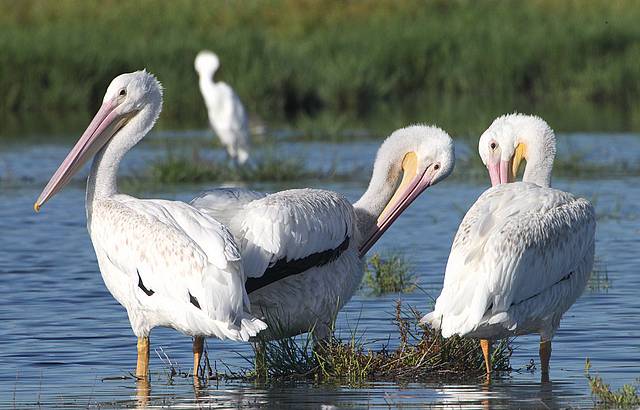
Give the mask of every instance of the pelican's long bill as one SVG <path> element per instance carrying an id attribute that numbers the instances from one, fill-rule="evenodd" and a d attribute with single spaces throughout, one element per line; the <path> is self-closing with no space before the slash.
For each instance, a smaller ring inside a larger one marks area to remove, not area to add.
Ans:
<path id="1" fill-rule="evenodd" d="M 105 145 L 118 130 L 131 118 L 130 114 L 120 114 L 116 111 L 117 105 L 117 100 L 114 96 L 113 100 L 105 101 L 85 131 L 46 185 L 34 205 L 34 210 L 38 212 L 41 206 L 45 203 L 65 186 L 76 172 Z"/>
<path id="2" fill-rule="evenodd" d="M 488 171 L 491 179 L 492 186 L 495 186 L 499 184 L 510 183 L 515 181 L 519 167 L 523 159 L 526 159 L 526 145 L 519 143 L 512 157 L 508 160 L 501 160 L 499 163 L 487 164 Z"/>
<path id="3" fill-rule="evenodd" d="M 487 164 L 487 166 L 492 186 L 492 187 L 501 184 L 512 182 L 516 179 L 512 174 L 513 164 L 513 158 L 507 161 L 505 160 L 501 160 L 498 162 Z"/>
<path id="4" fill-rule="evenodd" d="M 368 251 L 401 214 L 426 188 L 430 186 L 432 179 L 432 173 L 428 173 L 429 167 L 417 175 L 417 156 L 414 152 L 410 152 L 405 157 L 403 161 L 403 167 L 404 173 L 402 181 L 395 193 L 381 214 L 372 233 L 359 250 L 360 257 L 364 256 Z"/>

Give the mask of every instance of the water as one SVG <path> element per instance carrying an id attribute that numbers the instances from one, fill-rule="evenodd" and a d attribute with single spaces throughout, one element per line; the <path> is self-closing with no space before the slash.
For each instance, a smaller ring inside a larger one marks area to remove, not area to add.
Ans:
<path id="1" fill-rule="evenodd" d="M 136 340 L 130 329 L 125 310 L 112 298 L 102 282 L 85 225 L 84 189 L 81 177 L 53 199 L 39 215 L 32 212 L 32 203 L 70 146 L 52 144 L 30 145 L 13 144 L 0 151 L 0 350 L 0 402 L 13 407 L 52 406 L 138 406 L 135 380 L 117 378 L 128 375 L 135 365 Z M 598 212 L 597 267 L 608 275 L 608 279 L 589 288 L 565 316 L 554 340 L 550 384 L 539 384 L 540 373 L 525 370 L 531 358 L 537 360 L 538 336 L 518 337 L 511 363 L 515 371 L 487 386 L 480 384 L 413 384 L 373 383 L 357 388 L 299 383 L 268 387 L 239 382 L 224 382 L 195 393 L 190 379 L 177 377 L 169 382 L 163 366 L 152 349 L 161 347 L 185 372 L 191 368 L 191 340 L 170 329 L 155 329 L 152 335 L 151 405 L 234 407 L 358 407 L 377 406 L 386 407 L 430 405 L 461 407 L 550 407 L 594 405 L 584 373 L 585 358 L 590 357 L 594 370 L 615 387 L 633 381 L 640 373 L 640 298 L 636 297 L 640 286 L 638 240 L 640 232 L 640 186 L 638 176 L 608 178 L 604 174 L 602 179 L 555 179 L 555 186 L 593 200 Z M 463 214 L 485 188 L 486 182 L 454 178 L 429 189 L 392 227 L 372 251 L 399 250 L 409 256 L 422 289 L 411 294 L 376 297 L 357 294 L 338 316 L 338 334 L 347 335 L 355 327 L 370 340 L 397 340 L 392 318 L 396 298 L 425 312 L 439 292 L 450 244 Z M 636 136 L 571 135 L 560 137 L 559 156 L 574 150 L 586 153 L 589 161 L 608 163 L 622 159 L 636 164 L 640 159 L 640 139 Z M 311 168 L 333 163 L 339 167 L 368 169 L 378 144 L 372 141 L 349 144 L 287 144 L 282 147 L 290 155 L 305 155 Z M 219 370 L 245 368 L 252 349 L 245 344 L 208 340 L 208 349 Z M 164 144 L 146 142 L 128 155 L 122 172 L 135 174 L 144 168 L 145 162 L 164 155 Z M 365 188 L 366 178 L 357 178 L 354 182 L 313 184 L 344 193 L 350 200 L 356 200 Z M 144 193 L 148 196 L 188 200 L 206 186 L 191 186 Z M 457 151 L 473 156 L 473 149 L 458 144 Z M 276 190 L 284 187 L 264 185 L 255 188 Z M 463 164 L 455 172 L 463 172 Z"/>

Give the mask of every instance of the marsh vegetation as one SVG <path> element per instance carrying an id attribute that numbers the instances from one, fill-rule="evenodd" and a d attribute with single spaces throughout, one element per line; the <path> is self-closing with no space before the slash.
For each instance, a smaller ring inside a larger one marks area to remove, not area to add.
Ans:
<path id="1" fill-rule="evenodd" d="M 603 405 L 608 407 L 625 408 L 635 408 L 640 405 L 640 396 L 638 393 L 640 386 L 640 378 L 633 384 L 625 384 L 617 390 L 613 390 L 610 385 L 605 382 L 601 376 L 591 374 L 591 364 L 588 358 L 585 365 L 585 375 L 588 379 L 592 394 L 597 404 Z"/>
<path id="2" fill-rule="evenodd" d="M 438 124 L 456 134 L 478 134 L 496 114 L 516 110 L 537 112 L 560 130 L 636 130 L 640 128 L 640 54 L 638 50 L 640 9 L 635 1 L 568 1 L 536 0 L 514 7 L 508 2 L 438 1 L 382 1 L 375 4 L 283 0 L 242 4 L 179 0 L 170 2 L 26 1 L 0 3 L 0 89 L 5 90 L 0 109 L 4 117 L 48 117 L 51 128 L 63 127 L 69 113 L 81 117 L 65 123 L 75 127 L 97 108 L 103 87 L 117 74 L 145 67 L 159 76 L 165 87 L 165 105 L 160 127 L 191 128 L 206 124 L 206 115 L 191 62 L 201 48 L 214 48 L 223 61 L 219 78 L 233 85 L 250 111 L 272 123 L 283 120 L 290 123 L 315 121 L 330 134 L 337 129 L 352 129 L 366 118 L 368 127 L 384 134 L 409 122 L 424 121 Z M 9 129 L 18 122 L 3 117 L 0 128 Z M 70 86 L 69 72 L 82 86 Z"/>
<path id="3" fill-rule="evenodd" d="M 472 339 L 456 337 L 444 339 L 439 332 L 419 323 L 422 313 L 411 307 L 404 307 L 397 301 L 393 319 L 396 329 L 386 342 L 368 339 L 365 332 L 354 329 L 343 338 L 339 335 L 330 341 L 315 347 L 308 336 L 262 342 L 264 347 L 264 362 L 251 374 L 270 381 L 297 380 L 307 380 L 316 382 L 346 384 L 355 386 L 374 381 L 454 381 L 471 380 L 485 374 L 483 357 L 478 342 Z M 511 371 L 510 360 L 512 352 L 512 340 L 503 340 L 497 343 L 492 353 L 493 369 L 497 372 Z M 382 342 L 382 347 L 374 348 Z"/>
<path id="4" fill-rule="evenodd" d="M 362 286 L 366 293 L 376 296 L 388 293 L 409 293 L 415 290 L 417 283 L 417 278 L 411 271 L 411 265 L 403 254 L 391 252 L 387 252 L 383 254 L 375 253 L 367 260 Z"/>
<path id="5" fill-rule="evenodd" d="M 325 179 L 334 174 L 310 170 L 306 167 L 303 159 L 295 157 L 288 157 L 265 155 L 253 162 L 247 166 L 240 167 L 229 161 L 215 161 L 203 159 L 195 152 L 191 157 L 171 154 L 166 157 L 152 163 L 147 173 L 141 177 L 146 177 L 157 183 L 172 184 L 214 182 L 241 182 L 245 181 L 260 182 L 266 181 L 275 182 L 286 182 L 315 179 Z"/>

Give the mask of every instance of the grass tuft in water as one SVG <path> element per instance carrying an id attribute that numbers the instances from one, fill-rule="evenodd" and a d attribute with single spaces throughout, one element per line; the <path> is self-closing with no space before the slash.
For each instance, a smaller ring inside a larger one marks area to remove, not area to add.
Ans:
<path id="1" fill-rule="evenodd" d="M 183 371 L 177 361 L 177 360 L 171 358 L 161 345 L 160 347 L 154 349 L 154 351 L 162 363 L 165 374 L 169 383 L 171 383 L 174 377 L 180 377 L 185 378 L 191 375 L 187 372 Z"/>
<path id="2" fill-rule="evenodd" d="M 264 182 L 264 181 L 279 182 L 315 179 L 327 178 L 330 174 L 318 171 L 313 171 L 306 168 L 304 160 L 299 158 L 282 158 L 271 155 L 264 155 L 256 162 L 248 166 L 239 167 L 227 161 L 223 162 L 217 162 L 203 159 L 195 152 L 191 158 L 170 154 L 165 158 L 152 164 L 148 172 L 149 177 L 154 181 L 165 184 L 241 181 Z"/>
<path id="3" fill-rule="evenodd" d="M 605 163 L 596 163 L 587 159 L 586 153 L 574 152 L 574 153 L 557 157 L 554 161 L 553 170 L 554 175 L 563 177 L 582 178 L 595 178 L 636 175 L 640 174 L 640 166 L 624 161 L 609 161 Z"/>
<path id="4" fill-rule="evenodd" d="M 600 261 L 596 260 L 596 263 L 592 271 L 587 284 L 587 288 L 592 292 L 606 292 L 610 289 L 611 283 L 608 274 L 607 268 Z"/>
<path id="5" fill-rule="evenodd" d="M 390 253 L 382 256 L 376 252 L 367 262 L 363 282 L 363 287 L 369 289 L 369 294 L 377 296 L 389 293 L 410 293 L 414 291 L 416 287 L 416 279 L 415 275 L 411 273 L 411 268 L 410 264 L 403 255 Z"/>
<path id="6" fill-rule="evenodd" d="M 599 404 L 603 404 L 608 406 L 623 407 L 635 407 L 640 405 L 640 397 L 638 393 L 639 385 L 626 384 L 616 391 L 611 390 L 610 385 L 605 383 L 603 379 L 597 375 L 593 376 L 590 374 L 591 364 L 589 359 L 587 359 L 585 365 L 585 375 L 588 379 L 592 394 Z M 636 383 L 640 383 L 640 379 L 638 379 Z"/>
<path id="7" fill-rule="evenodd" d="M 312 338 L 309 333 L 301 336 L 286 338 L 270 341 L 262 341 L 256 342 L 261 345 L 262 352 L 256 349 L 255 374 L 260 380 L 294 380 L 315 379 L 318 364 L 312 346 Z"/>
<path id="8" fill-rule="evenodd" d="M 264 342 L 263 368 L 265 380 L 275 381 L 294 380 L 311 380 L 317 382 L 346 384 L 354 386 L 373 381 L 466 380 L 484 375 L 484 360 L 477 340 L 457 337 L 443 338 L 439 332 L 419 323 L 421 313 L 412 308 L 404 312 L 400 301 L 397 301 L 394 321 L 397 328 L 397 347 L 392 348 L 387 344 L 379 350 L 370 349 L 364 334 L 351 333 L 348 340 L 334 339 L 329 342 L 312 348 L 309 336 Z M 501 340 L 493 350 L 492 363 L 496 372 L 510 371 L 511 340 Z"/>

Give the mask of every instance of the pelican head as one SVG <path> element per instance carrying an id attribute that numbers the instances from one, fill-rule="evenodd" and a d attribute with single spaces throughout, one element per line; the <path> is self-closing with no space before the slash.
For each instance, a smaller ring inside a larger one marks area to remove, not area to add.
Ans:
<path id="1" fill-rule="evenodd" d="M 195 69 L 200 76 L 205 76 L 210 77 L 216 72 L 219 67 L 219 60 L 218 56 L 214 53 L 208 50 L 203 50 L 197 54 L 194 63 Z"/>
<path id="2" fill-rule="evenodd" d="M 394 131 L 378 149 L 371 185 L 377 185 L 397 187 L 393 195 L 378 217 L 372 233 L 360 248 L 360 254 L 364 255 L 398 217 L 423 191 L 447 177 L 454 168 L 455 158 L 452 139 L 446 132 L 437 127 L 422 125 L 414 125 Z"/>
<path id="3" fill-rule="evenodd" d="M 551 171 L 556 150 L 554 132 L 544 120 L 536 116 L 515 113 L 501 116 L 495 119 L 488 129 L 481 135 L 479 142 L 479 154 L 490 175 L 492 186 L 515 181 L 518 170 L 523 159 L 526 161 L 525 171 L 523 181 L 536 183 L 542 186 L 550 186 Z"/>
<path id="4" fill-rule="evenodd" d="M 155 122 L 160 112 L 162 103 L 162 87 L 156 78 L 145 70 L 119 75 L 112 81 L 107 90 L 100 108 L 88 127 L 54 174 L 34 204 L 36 213 L 44 203 L 62 189 L 85 163 L 110 142 L 116 143 L 121 151 L 125 152 L 136 144 L 149 130 Z M 145 121 L 140 121 L 140 113 L 144 113 Z M 129 132 L 121 132 L 126 125 Z"/>

